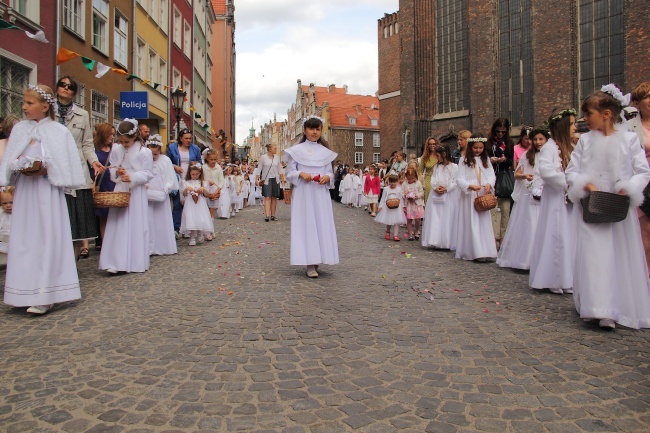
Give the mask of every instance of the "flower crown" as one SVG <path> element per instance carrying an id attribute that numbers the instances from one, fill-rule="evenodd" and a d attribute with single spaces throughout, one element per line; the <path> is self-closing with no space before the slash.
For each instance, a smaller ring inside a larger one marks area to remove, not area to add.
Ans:
<path id="1" fill-rule="evenodd" d="M 28 87 L 29 89 L 38 93 L 47 102 L 53 106 L 56 102 L 52 94 L 49 93 L 39 87 L 35 85 L 34 85 L 29 84 Z"/>
<path id="2" fill-rule="evenodd" d="M 567 116 L 572 115 L 577 118 L 577 111 L 573 108 L 569 108 L 571 109 L 566 109 L 561 111 L 556 115 L 550 118 L 544 125 L 549 127 L 556 122 L 560 120 L 564 117 Z"/>
<path id="3" fill-rule="evenodd" d="M 135 119 L 131 118 L 127 118 L 123 121 L 126 122 L 133 124 L 133 128 L 129 131 L 125 133 L 120 133 L 119 127 L 117 131 L 118 135 L 123 135 L 130 136 L 135 134 L 138 130 L 138 121 Z"/>
<path id="4" fill-rule="evenodd" d="M 198 169 L 202 170 L 202 164 L 198 162 L 194 162 L 196 163 L 191 164 L 189 168 L 188 169 L 188 170 L 194 167 L 198 168 Z"/>
<path id="5" fill-rule="evenodd" d="M 544 135 L 547 139 L 550 138 L 550 134 L 549 129 L 543 126 L 537 126 L 530 130 L 528 134 L 528 136 L 532 139 L 535 135 L 540 134 Z"/>
<path id="6" fill-rule="evenodd" d="M 487 138 L 483 137 L 477 137 L 475 138 L 468 138 L 467 141 L 468 143 L 479 142 L 485 143 L 487 142 Z"/>
<path id="7" fill-rule="evenodd" d="M 630 93 L 624 95 L 618 87 L 614 84 L 608 84 L 601 87 L 601 91 L 610 95 L 620 103 L 623 108 L 629 106 L 631 97 Z"/>
<path id="8" fill-rule="evenodd" d="M 159 134 L 154 134 L 149 137 L 146 142 L 146 146 L 162 146 L 162 138 Z"/>
<path id="9" fill-rule="evenodd" d="M 325 122 L 325 121 L 320 117 L 313 115 L 312 115 L 305 117 L 303 120 L 303 128 L 304 126 L 304 125 L 308 120 L 315 119 L 319 120 L 324 126 Z"/>

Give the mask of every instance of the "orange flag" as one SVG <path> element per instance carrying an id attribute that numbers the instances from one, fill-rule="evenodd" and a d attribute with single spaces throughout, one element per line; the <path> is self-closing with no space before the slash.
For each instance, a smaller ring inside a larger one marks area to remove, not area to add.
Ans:
<path id="1" fill-rule="evenodd" d="M 80 56 L 81 55 L 62 47 L 60 47 L 58 51 L 57 56 L 56 64 L 57 66 L 68 61 L 72 59 Z"/>
<path id="2" fill-rule="evenodd" d="M 119 74 L 126 75 L 128 74 L 126 70 L 115 68 L 111 68 L 112 71 Z"/>

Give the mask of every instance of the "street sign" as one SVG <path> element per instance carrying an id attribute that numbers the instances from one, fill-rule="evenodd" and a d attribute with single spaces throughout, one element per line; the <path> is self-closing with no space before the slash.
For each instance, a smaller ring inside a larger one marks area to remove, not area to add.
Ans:
<path id="1" fill-rule="evenodd" d="M 125 92 L 120 92 L 120 117 L 123 119 L 130 118 L 141 119 L 145 119 L 149 117 L 148 108 L 148 92 L 144 91 L 127 91 Z"/>

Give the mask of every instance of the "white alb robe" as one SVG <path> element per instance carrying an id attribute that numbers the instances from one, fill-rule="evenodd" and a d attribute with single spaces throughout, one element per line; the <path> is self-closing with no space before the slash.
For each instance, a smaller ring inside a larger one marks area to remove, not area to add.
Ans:
<path id="1" fill-rule="evenodd" d="M 154 177 L 149 181 L 147 193 L 149 199 L 148 204 L 148 208 L 150 236 L 150 255 L 169 255 L 177 253 L 177 247 L 175 238 L 169 193 L 171 191 L 179 189 L 178 180 L 171 161 L 166 155 L 159 155 L 157 160 L 153 162 L 153 173 Z"/>

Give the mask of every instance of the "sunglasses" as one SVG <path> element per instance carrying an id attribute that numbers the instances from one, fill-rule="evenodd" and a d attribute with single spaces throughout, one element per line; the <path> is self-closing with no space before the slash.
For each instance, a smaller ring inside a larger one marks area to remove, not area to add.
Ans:
<path id="1" fill-rule="evenodd" d="M 58 84 L 58 87 L 61 88 L 72 90 L 72 86 L 73 87 L 71 83 L 67 83 L 63 82 Z"/>

